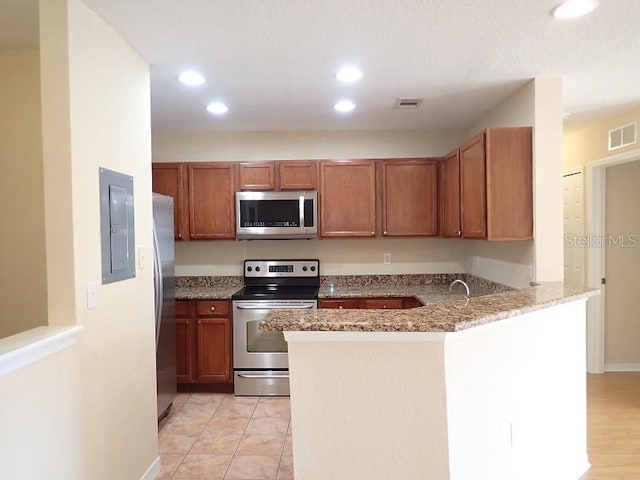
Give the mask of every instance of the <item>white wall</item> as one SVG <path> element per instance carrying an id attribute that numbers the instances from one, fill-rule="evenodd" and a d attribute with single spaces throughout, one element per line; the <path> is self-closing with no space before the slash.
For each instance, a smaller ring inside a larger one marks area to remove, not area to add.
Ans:
<path id="1" fill-rule="evenodd" d="M 151 246 L 150 103 L 149 68 L 116 33 L 79 0 L 41 0 L 40 5 L 43 143 L 47 208 L 47 256 L 50 323 L 78 323 L 85 327 L 77 343 L 67 350 L 0 379 L 4 408 L 0 412 L 0 444 L 7 446 L 0 454 L 3 477 L 15 479 L 91 480 L 140 479 L 157 457 L 157 435 L 152 268 L 149 258 L 133 279 L 101 287 L 98 179 L 99 165 L 134 176 L 136 245 Z M 86 309 L 86 284 L 91 280 L 98 284 L 97 309 Z"/>
<path id="2" fill-rule="evenodd" d="M 0 50 L 0 166 L 2 170 L 0 177 L 0 222 L 3 226 L 3 233 L 0 237 L 0 286 L 3 295 L 0 304 L 0 338 L 47 323 L 47 303 L 44 212 L 44 196 L 41 123 L 39 50 L 35 49 L 19 50 Z"/>

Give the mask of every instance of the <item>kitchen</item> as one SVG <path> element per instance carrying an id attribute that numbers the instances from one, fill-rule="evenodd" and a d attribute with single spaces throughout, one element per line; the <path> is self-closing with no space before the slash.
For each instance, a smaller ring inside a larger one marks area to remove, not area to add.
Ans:
<path id="1" fill-rule="evenodd" d="M 47 211 L 38 222 L 49 225 L 36 249 L 23 245 L 8 245 L 7 262 L 40 252 L 50 275 L 44 290 L 26 280 L 7 282 L 7 303 L 29 291 L 29 299 L 14 311 L 26 311 L 34 304 L 48 304 L 45 325 L 79 324 L 85 327 L 81 342 L 61 355 L 3 381 L 9 417 L 2 417 L 9 431 L 22 431 L 24 436 L 13 441 L 4 462 L 9 472 L 22 472 L 26 464 L 33 479 L 57 473 L 58 478 L 140 478 L 157 457 L 153 344 L 150 325 L 137 325 L 134 318 L 149 317 L 152 311 L 150 263 L 124 289 L 118 285 L 98 291 L 98 309 L 86 311 L 86 285 L 99 277 L 95 237 L 86 226 L 95 219 L 95 190 L 89 182 L 101 164 L 136 175 L 143 190 L 151 192 L 148 103 L 148 64 L 139 58 L 112 28 L 80 2 L 72 1 L 68 6 L 48 1 L 41 11 L 42 67 L 36 55 L 34 78 L 41 78 L 24 97 L 38 100 L 42 86 L 42 107 L 35 101 L 33 124 L 43 125 L 43 130 L 20 135 L 43 147 L 44 169 L 35 163 L 30 173 L 61 188 L 46 191 Z M 439 132 L 405 132 L 219 133 L 159 132 L 153 136 L 153 161 L 211 161 L 319 158 L 362 158 L 440 156 L 487 126 L 534 125 L 536 129 L 536 191 L 546 192 L 536 198 L 536 225 L 545 225 L 533 234 L 537 241 L 495 246 L 481 241 L 433 240 L 310 240 L 331 274 L 341 274 L 343 261 L 359 273 L 411 271 L 414 262 L 423 263 L 416 270 L 437 271 L 456 263 L 496 281 L 528 283 L 532 262 L 537 280 L 552 280 L 562 274 L 557 260 L 561 255 L 561 214 L 549 216 L 561 202 L 560 185 L 555 181 L 561 142 L 562 105 L 560 81 L 540 78 L 525 85 L 483 117 L 470 119 L 478 126 L 458 133 L 447 142 Z M 272 251 L 256 242 L 219 241 L 178 245 L 178 275 L 239 275 L 243 258 L 286 255 L 289 243 L 277 242 Z M 150 246 L 150 199 L 138 205 L 136 228 L 142 246 Z M 24 189 L 24 204 L 44 207 L 45 193 L 36 186 Z M 40 398 L 43 386 L 47 390 L 48 404 L 33 404 L 33 398 Z M 391 253 L 391 265 L 383 266 L 383 253 Z M 60 8 L 71 11 L 69 17 L 53 15 Z M 61 43 L 71 29 L 73 40 L 67 46 Z M 50 433 L 41 431 L 42 424 L 50 425 Z M 31 461 L 34 455 L 41 459 L 37 466 Z M 229 138 L 236 152 L 229 152 Z M 90 146 L 82 139 L 93 139 Z"/>

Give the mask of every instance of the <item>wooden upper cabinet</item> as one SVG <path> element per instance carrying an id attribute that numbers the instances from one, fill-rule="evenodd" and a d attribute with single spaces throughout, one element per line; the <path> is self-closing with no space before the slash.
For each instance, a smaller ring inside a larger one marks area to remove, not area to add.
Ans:
<path id="1" fill-rule="evenodd" d="M 282 190 L 317 190 L 317 176 L 318 162 L 310 160 L 295 160 L 290 161 L 278 161 L 279 187 Z"/>
<path id="2" fill-rule="evenodd" d="M 528 240 L 533 239 L 533 171 L 532 148 L 532 127 L 513 127 L 511 128 L 491 128 L 486 130 L 485 137 L 486 160 L 487 196 L 487 239 L 492 240 Z"/>
<path id="3" fill-rule="evenodd" d="M 188 240 L 188 216 L 186 211 L 187 203 L 186 195 L 187 189 L 187 177 L 185 172 L 186 166 L 180 163 L 152 163 L 152 191 L 158 193 L 173 197 L 174 201 L 174 236 L 176 240 Z"/>
<path id="4" fill-rule="evenodd" d="M 326 160 L 320 162 L 320 209 L 321 213 L 320 236 L 325 237 L 375 237 L 377 232 L 376 181 L 376 162 L 371 160 L 360 160 L 330 161 Z"/>
<path id="5" fill-rule="evenodd" d="M 473 138 L 460 148 L 460 185 L 461 207 L 461 226 L 462 236 L 466 238 L 487 238 L 486 191 L 485 164 L 485 153 L 484 132 Z"/>
<path id="6" fill-rule="evenodd" d="M 188 164 L 190 235 L 190 239 L 235 239 L 235 192 L 234 169 L 234 163 L 215 163 L 194 163 Z"/>
<path id="7" fill-rule="evenodd" d="M 460 154 L 458 148 L 440 161 L 439 168 L 439 228 L 440 236 L 447 237 L 458 237 L 461 235 L 460 218 Z"/>
<path id="8" fill-rule="evenodd" d="M 382 228 L 384 236 L 433 236 L 438 234 L 438 230 L 437 159 L 403 159 L 401 160 L 386 160 L 382 162 Z"/>
<path id="9" fill-rule="evenodd" d="M 489 128 L 472 139 L 460 148 L 461 222 L 462 236 L 468 238 L 485 238 L 489 240 L 529 240 L 533 238 L 532 131 L 532 127 L 505 127 L 503 128 Z"/>
<path id="10" fill-rule="evenodd" d="M 256 190 L 260 191 L 265 190 L 273 190 L 276 188 L 275 173 L 275 162 L 243 162 L 239 164 L 239 190 Z"/>

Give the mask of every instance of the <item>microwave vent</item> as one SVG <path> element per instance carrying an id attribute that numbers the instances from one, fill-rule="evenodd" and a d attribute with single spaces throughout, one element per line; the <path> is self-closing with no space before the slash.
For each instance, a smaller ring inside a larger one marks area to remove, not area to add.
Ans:
<path id="1" fill-rule="evenodd" d="M 418 98 L 397 98 L 394 104 L 393 108 L 400 109 L 416 109 L 420 106 L 424 99 Z"/>

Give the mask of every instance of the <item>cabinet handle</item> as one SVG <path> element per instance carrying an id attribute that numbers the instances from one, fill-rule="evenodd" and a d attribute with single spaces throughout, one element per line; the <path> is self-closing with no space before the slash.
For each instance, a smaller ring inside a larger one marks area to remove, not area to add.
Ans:
<path id="1" fill-rule="evenodd" d="M 198 320 L 198 325 L 202 325 L 202 320 Z"/>
<path id="2" fill-rule="evenodd" d="M 387 309 L 387 305 L 385 305 L 387 304 L 383 305 L 383 309 Z"/>
<path id="3" fill-rule="evenodd" d="M 343 305 L 339 305 L 338 307 L 339 309 L 343 309 L 344 308 Z"/>
<path id="4" fill-rule="evenodd" d="M 457 230 L 456 234 L 458 235 L 456 236 L 461 236 L 461 230 Z"/>
<path id="5" fill-rule="evenodd" d="M 178 238 L 181 239 L 183 238 L 181 237 L 183 237 L 181 233 L 178 233 Z"/>
<path id="6" fill-rule="evenodd" d="M 383 232 L 385 236 L 386 235 L 388 234 L 388 231 L 385 231 Z"/>
<path id="7" fill-rule="evenodd" d="M 187 321 L 185 322 L 187 326 L 190 325 L 190 321 L 189 320 L 185 320 Z"/>
<path id="8" fill-rule="evenodd" d="M 211 312 L 215 311 L 216 307 L 215 306 L 211 306 L 210 309 L 210 311 L 213 311 Z"/>

